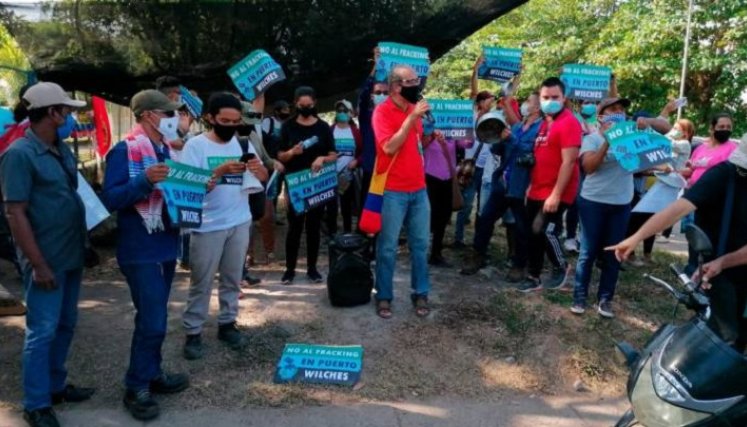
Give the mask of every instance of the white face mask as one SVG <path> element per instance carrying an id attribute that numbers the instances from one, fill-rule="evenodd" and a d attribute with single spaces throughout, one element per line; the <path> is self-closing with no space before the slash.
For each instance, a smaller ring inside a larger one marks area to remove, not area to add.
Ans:
<path id="1" fill-rule="evenodd" d="M 525 103 L 521 105 L 520 110 L 522 117 L 526 117 L 530 115 L 530 107 L 528 103 Z"/>
<path id="2" fill-rule="evenodd" d="M 163 135 L 164 142 L 169 142 L 178 139 L 178 135 L 177 131 L 179 123 L 179 118 L 176 114 L 174 117 L 164 117 L 160 119 L 157 131 Z"/>

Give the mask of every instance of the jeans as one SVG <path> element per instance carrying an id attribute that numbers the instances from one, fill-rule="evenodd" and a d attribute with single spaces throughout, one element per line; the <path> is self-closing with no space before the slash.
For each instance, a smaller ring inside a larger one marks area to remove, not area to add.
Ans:
<path id="1" fill-rule="evenodd" d="M 507 200 L 505 194 L 505 188 L 500 177 L 500 172 L 496 172 L 493 177 L 490 193 L 485 195 L 486 202 L 480 213 L 476 223 L 475 233 L 473 246 L 477 253 L 484 255 L 487 253 L 488 246 L 493 233 L 495 224 L 506 212 L 508 208 Z"/>
<path id="2" fill-rule="evenodd" d="M 575 275 L 574 298 L 574 304 L 585 304 L 588 296 L 588 290 L 595 262 L 600 253 L 603 253 L 604 259 L 598 291 L 598 301 L 612 301 L 618 279 L 620 264 L 612 251 L 602 251 L 605 247 L 616 244 L 624 239 L 631 209 L 630 204 L 620 205 L 614 205 L 595 202 L 579 197 L 577 201 L 579 215 L 582 227 L 580 252 Z"/>
<path id="3" fill-rule="evenodd" d="M 57 288 L 52 290 L 44 290 L 32 283 L 32 271 L 30 266 L 26 265 L 23 271 L 23 280 L 25 288 L 25 299 L 27 307 L 25 340 L 22 359 L 23 365 L 24 409 L 30 411 L 51 406 L 51 394 L 62 391 L 65 387 L 67 372 L 65 365 L 77 319 L 77 307 L 82 276 L 82 269 L 54 272 Z"/>
<path id="4" fill-rule="evenodd" d="M 413 295 L 427 296 L 430 290 L 430 283 L 428 274 L 427 255 L 430 226 L 430 206 L 426 189 L 412 192 L 385 191 L 383 197 L 382 214 L 382 228 L 377 240 L 376 255 L 376 301 L 391 301 L 393 297 L 393 279 L 400 231 L 404 223 L 407 230 L 407 241 L 410 252 L 411 262 L 411 285 Z"/>
<path id="5" fill-rule="evenodd" d="M 526 210 L 526 220 L 530 232 L 528 242 L 528 261 L 529 265 L 528 272 L 531 277 L 539 278 L 543 268 L 545 252 L 547 253 L 552 263 L 556 269 L 565 269 L 567 266 L 562 248 L 558 237 L 558 233 L 564 212 L 567 208 L 566 204 L 560 203 L 557 211 L 546 215 L 543 211 L 544 201 L 527 199 Z"/>
<path id="6" fill-rule="evenodd" d="M 120 269 L 126 278 L 130 291 L 133 303 L 137 312 L 135 319 L 135 327 L 132 338 L 129 368 L 125 377 L 125 385 L 128 390 L 137 391 L 148 389 L 150 381 L 157 377 L 161 373 L 162 345 L 166 335 L 169 294 L 175 271 L 175 260 L 163 263 L 133 264 L 120 265 Z"/>
<path id="7" fill-rule="evenodd" d="M 464 238 L 464 230 L 467 222 L 472 212 L 475 198 L 479 189 L 482 184 L 483 168 L 475 168 L 472 181 L 470 185 L 461 190 L 464 202 L 463 208 L 457 213 L 455 228 L 455 242 L 463 242 Z"/>

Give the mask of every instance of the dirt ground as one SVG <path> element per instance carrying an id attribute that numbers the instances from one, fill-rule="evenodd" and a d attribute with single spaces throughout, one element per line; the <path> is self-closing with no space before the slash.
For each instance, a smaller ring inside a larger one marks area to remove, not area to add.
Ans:
<path id="1" fill-rule="evenodd" d="M 203 335 L 207 354 L 199 361 L 185 361 L 180 354 L 184 338 L 180 320 L 189 284 L 188 271 L 177 270 L 169 307 L 168 335 L 163 349 L 165 369 L 189 373 L 192 386 L 186 392 L 162 400 L 164 409 L 283 407 L 454 397 L 488 401 L 517 393 L 549 395 L 576 393 L 574 385 L 580 379 L 592 394 L 607 397 L 621 397 L 627 374 L 614 358 L 613 342 L 624 339 L 640 345 L 670 313 L 671 305 L 664 293 L 640 280 L 640 271 L 626 271 L 620 281 L 616 320 L 601 320 L 594 311 L 578 318 L 568 311 L 571 299 L 569 292 L 546 291 L 532 295 L 521 295 L 501 280 L 505 274 L 502 236 L 495 236 L 492 266 L 469 278 L 458 274 L 462 252 L 445 252 L 456 267 L 431 269 L 433 314 L 427 319 L 416 318 L 409 303 L 409 265 L 406 248 L 401 248 L 395 282 L 394 318 L 386 321 L 377 317 L 372 304 L 346 309 L 332 307 L 327 298 L 325 285 L 305 282 L 303 259 L 292 287 L 279 284 L 283 264 L 258 265 L 252 270 L 264 280 L 260 286 L 246 291 L 240 305 L 239 325 L 250 336 L 251 345 L 239 352 L 229 350 L 216 340 L 217 297 L 212 299 L 211 318 Z M 98 248 L 103 264 L 86 272 L 80 299 L 79 321 L 68 364 L 71 383 L 98 388 L 94 399 L 79 406 L 83 409 L 110 408 L 120 404 L 135 314 L 126 284 L 113 257 L 113 247 Z M 353 390 L 335 387 L 272 384 L 273 371 L 286 342 L 364 346 L 363 380 Z M 24 317 L 0 318 L 0 408 L 17 409 L 22 395 L 20 371 L 24 328 Z M 2 263 L 2 283 L 18 296 L 22 286 L 8 263 Z M 278 260 L 282 260 L 285 227 L 278 227 Z M 659 275 L 671 255 L 657 254 Z M 326 249 L 322 250 L 321 262 L 326 263 Z M 326 273 L 326 264 L 319 269 Z"/>

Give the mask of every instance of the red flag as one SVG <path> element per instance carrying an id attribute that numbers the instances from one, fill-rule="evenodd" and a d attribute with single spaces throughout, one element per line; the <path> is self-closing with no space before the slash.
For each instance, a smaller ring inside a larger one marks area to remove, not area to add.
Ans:
<path id="1" fill-rule="evenodd" d="M 104 157 L 110 148 L 111 144 L 111 132 L 109 119 L 105 104 L 105 100 L 99 97 L 93 96 L 92 99 L 93 119 L 95 128 L 96 150 L 101 157 Z"/>

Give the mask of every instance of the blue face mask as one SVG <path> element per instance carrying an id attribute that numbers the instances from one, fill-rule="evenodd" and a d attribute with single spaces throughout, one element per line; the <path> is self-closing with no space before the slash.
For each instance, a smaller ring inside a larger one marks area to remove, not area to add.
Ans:
<path id="1" fill-rule="evenodd" d="M 550 115 L 554 115 L 558 113 L 563 109 L 563 105 L 560 101 L 554 100 L 542 100 L 541 103 L 541 109 L 545 114 Z"/>
<path id="2" fill-rule="evenodd" d="M 336 122 L 348 123 L 350 118 L 348 113 L 338 112 L 335 118 Z"/>
<path id="3" fill-rule="evenodd" d="M 614 124 L 622 122 L 626 120 L 626 116 L 625 113 L 609 113 L 604 115 L 599 118 L 600 123 L 605 124 L 610 123 Z"/>
<path id="4" fill-rule="evenodd" d="M 594 116 L 596 113 L 597 108 L 596 105 L 592 104 L 583 104 L 581 108 L 581 115 L 587 118 Z"/>
<path id="5" fill-rule="evenodd" d="M 381 94 L 374 94 L 373 97 L 373 101 L 374 105 L 378 105 L 385 101 L 387 97 L 387 95 Z"/>
<path id="6" fill-rule="evenodd" d="M 65 123 L 61 126 L 57 128 L 57 134 L 59 139 L 62 140 L 69 138 L 75 128 L 76 122 L 72 114 L 68 114 L 65 119 Z"/>

